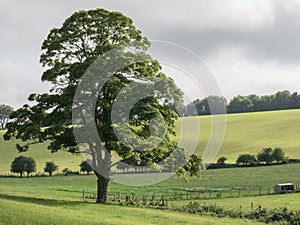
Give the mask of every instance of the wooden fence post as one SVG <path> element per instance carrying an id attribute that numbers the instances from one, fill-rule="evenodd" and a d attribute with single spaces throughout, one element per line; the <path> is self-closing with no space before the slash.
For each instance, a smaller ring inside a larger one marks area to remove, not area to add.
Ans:
<path id="1" fill-rule="evenodd" d="M 147 200 L 146 196 L 143 195 L 143 206 L 146 206 L 147 204 Z"/>
<path id="2" fill-rule="evenodd" d="M 164 194 L 163 192 L 162 199 L 162 206 L 165 206 L 165 203 Z"/>
<path id="3" fill-rule="evenodd" d="M 122 195 L 120 191 L 118 194 L 118 202 L 121 202 L 122 198 Z"/>
<path id="4" fill-rule="evenodd" d="M 262 187 L 260 187 L 259 194 L 260 195 L 261 195 Z"/>

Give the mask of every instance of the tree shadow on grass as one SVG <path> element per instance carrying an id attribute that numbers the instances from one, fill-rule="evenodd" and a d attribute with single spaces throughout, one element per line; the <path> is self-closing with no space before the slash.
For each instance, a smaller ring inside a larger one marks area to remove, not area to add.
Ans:
<path id="1" fill-rule="evenodd" d="M 0 199 L 3 199 L 12 201 L 29 203 L 34 204 L 42 205 L 47 206 L 51 206 L 55 207 L 58 206 L 75 206 L 85 204 L 90 204 L 86 202 L 73 201 L 61 200 L 49 199 L 23 196 L 15 196 L 11 195 L 3 194 L 0 193 Z"/>

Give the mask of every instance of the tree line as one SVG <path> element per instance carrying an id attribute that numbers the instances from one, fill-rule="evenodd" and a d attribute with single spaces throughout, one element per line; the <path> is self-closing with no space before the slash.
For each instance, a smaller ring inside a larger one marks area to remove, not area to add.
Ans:
<path id="1" fill-rule="evenodd" d="M 36 161 L 31 157 L 27 157 L 22 155 L 18 157 L 17 157 L 12 161 L 11 166 L 11 172 L 16 173 L 22 178 L 25 173 L 26 173 L 28 178 L 32 173 L 36 172 Z M 57 171 L 58 170 L 58 166 L 53 162 L 55 161 L 49 161 L 45 162 L 44 172 L 49 174 L 49 176 L 52 176 L 53 172 Z M 82 172 L 86 172 L 88 176 L 93 170 L 87 160 L 84 161 L 83 161 L 79 164 L 81 173 Z M 61 172 L 65 175 L 71 174 L 72 172 L 69 168 L 64 168 Z"/>
<path id="2" fill-rule="evenodd" d="M 259 96 L 255 94 L 245 96 L 239 95 L 232 98 L 228 104 L 225 97 L 221 96 L 209 96 L 203 99 L 197 99 L 185 106 L 178 110 L 180 115 L 187 116 L 203 115 L 218 114 L 223 114 L 225 108 L 228 113 L 236 113 L 251 112 L 268 111 L 277 110 L 296 109 L 300 109 L 300 95 L 296 92 L 291 93 L 291 92 L 287 90 L 282 91 L 278 91 L 276 94 Z M 211 106 L 213 106 L 215 110 L 211 110 Z"/>
<path id="3" fill-rule="evenodd" d="M 266 165 L 277 164 L 288 163 L 292 162 L 285 154 L 281 147 L 277 147 L 273 149 L 271 148 L 265 148 L 261 151 L 255 155 L 253 154 L 240 154 L 237 159 L 235 164 L 226 164 L 227 159 L 225 156 L 221 156 L 217 161 L 217 163 L 210 164 L 209 167 L 210 169 L 219 168 L 231 167 L 242 166 L 251 166 Z M 297 159 L 295 162 L 299 163 L 298 162 Z"/>
<path id="4" fill-rule="evenodd" d="M 300 95 L 297 91 L 292 93 L 286 89 L 282 91 L 278 91 L 276 94 L 259 96 L 260 95 L 253 94 L 245 96 L 239 95 L 233 97 L 227 104 L 227 99 L 222 96 L 209 96 L 203 99 L 197 99 L 190 103 L 177 108 L 175 106 L 171 107 L 176 113 L 182 116 L 208 115 L 215 114 L 221 114 L 225 113 L 225 108 L 227 113 L 259 112 L 260 111 L 284 110 L 289 109 L 300 109 Z M 1 103 L 0 108 L 0 129 L 5 129 L 6 125 L 9 120 L 10 115 L 13 111 L 12 107 Z M 210 110 L 213 104 L 214 110 Z"/>
<path id="5" fill-rule="evenodd" d="M 236 161 L 237 164 L 245 166 L 256 165 L 264 164 L 269 165 L 275 162 L 275 163 L 279 164 L 281 163 L 288 162 L 288 157 L 286 157 L 284 152 L 283 151 L 280 147 L 276 147 L 275 149 L 269 148 L 265 148 L 260 152 L 256 155 L 246 154 L 241 154 Z"/>

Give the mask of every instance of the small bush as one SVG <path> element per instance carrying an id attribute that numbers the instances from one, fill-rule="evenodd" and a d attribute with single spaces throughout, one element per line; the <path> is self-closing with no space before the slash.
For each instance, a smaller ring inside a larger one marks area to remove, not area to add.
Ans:
<path id="1" fill-rule="evenodd" d="M 224 209 L 223 207 L 215 205 L 211 205 L 201 204 L 197 202 L 190 202 L 189 204 L 175 209 L 174 210 L 187 213 L 194 214 L 206 215 L 220 217 L 227 217 L 235 219 L 239 218 L 244 219 L 255 220 L 261 222 L 275 224 L 279 224 L 284 225 L 282 224 L 293 225 L 300 225 L 300 211 L 287 209 L 286 207 L 282 208 L 266 209 L 268 208 L 259 208 L 253 211 L 243 212 L 238 210 L 230 209 Z"/>

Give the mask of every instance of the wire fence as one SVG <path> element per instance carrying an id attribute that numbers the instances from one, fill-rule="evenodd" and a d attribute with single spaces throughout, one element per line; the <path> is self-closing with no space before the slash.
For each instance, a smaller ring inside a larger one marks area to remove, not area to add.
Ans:
<path id="1" fill-rule="evenodd" d="M 225 198 L 236 198 L 254 196 L 272 195 L 284 193 L 293 193 L 300 192 L 300 185 L 295 185 L 293 190 L 286 190 L 279 193 L 274 191 L 274 189 L 261 187 L 259 188 L 237 189 L 239 190 L 231 189 L 230 190 L 208 191 L 204 192 L 200 191 L 182 191 L 178 193 L 176 192 L 172 193 L 168 192 L 167 193 L 161 192 L 151 192 L 137 193 L 115 192 L 108 192 L 108 200 L 114 202 L 121 202 L 144 205 L 163 206 L 167 206 L 169 202 L 175 201 L 198 200 L 220 199 Z M 97 192 L 94 190 L 88 190 L 84 189 L 82 192 L 82 199 L 97 199 Z"/>

